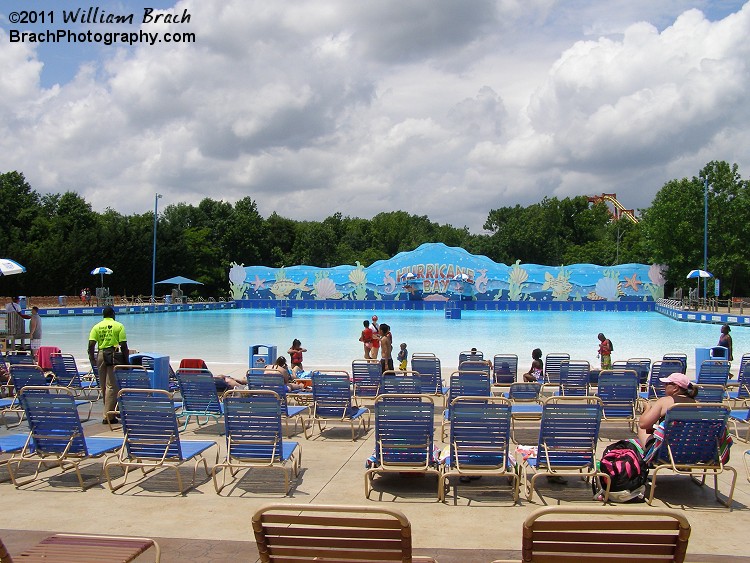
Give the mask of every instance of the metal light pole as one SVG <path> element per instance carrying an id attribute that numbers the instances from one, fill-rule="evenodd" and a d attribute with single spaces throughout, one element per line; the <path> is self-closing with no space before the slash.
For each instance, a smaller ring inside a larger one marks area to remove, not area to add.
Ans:
<path id="1" fill-rule="evenodd" d="M 707 176 L 704 180 L 704 259 L 703 266 L 705 271 L 708 271 L 707 265 L 708 251 L 708 179 Z M 707 298 L 707 278 L 703 279 L 704 298 Z"/>
<path id="2" fill-rule="evenodd" d="M 156 261 L 156 255 L 157 241 L 156 237 L 157 233 L 158 204 L 158 199 L 162 197 L 162 195 L 157 193 L 155 195 L 154 211 L 153 234 L 153 244 L 152 267 L 151 301 L 153 303 L 155 303 L 155 283 Z"/>

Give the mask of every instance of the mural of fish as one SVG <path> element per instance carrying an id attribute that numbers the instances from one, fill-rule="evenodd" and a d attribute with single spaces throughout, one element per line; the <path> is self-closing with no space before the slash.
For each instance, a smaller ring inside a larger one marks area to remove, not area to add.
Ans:
<path id="1" fill-rule="evenodd" d="M 308 291 L 311 289 L 306 286 L 307 278 L 304 278 L 300 283 L 296 283 L 288 279 L 282 279 L 275 282 L 270 288 L 270 292 L 278 299 L 286 299 L 291 292 L 295 290 L 304 291 Z"/>

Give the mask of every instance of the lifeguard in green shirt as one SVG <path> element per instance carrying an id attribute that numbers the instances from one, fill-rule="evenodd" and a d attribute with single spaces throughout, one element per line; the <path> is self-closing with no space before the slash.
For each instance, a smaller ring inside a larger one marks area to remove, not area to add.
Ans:
<path id="1" fill-rule="evenodd" d="M 97 365 L 99 374 L 100 385 L 104 388 L 104 415 L 102 424 L 118 423 L 117 417 L 108 413 L 116 411 L 117 395 L 119 391 L 114 375 L 114 365 L 129 365 L 129 353 L 125 328 L 121 323 L 115 320 L 115 312 L 111 306 L 106 306 L 102 312 L 103 319 L 92 328 L 89 336 L 88 355 L 92 365 Z M 95 348 L 98 348 L 98 355 L 95 359 Z"/>

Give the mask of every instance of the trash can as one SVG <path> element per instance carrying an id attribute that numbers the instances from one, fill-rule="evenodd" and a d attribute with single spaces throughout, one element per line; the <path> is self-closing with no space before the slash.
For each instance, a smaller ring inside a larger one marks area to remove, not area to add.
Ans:
<path id="1" fill-rule="evenodd" d="M 169 391 L 170 359 L 169 355 L 162 355 L 150 353 L 142 353 L 130 355 L 130 363 L 134 365 L 141 365 L 145 367 L 152 384 L 152 388 L 165 390 Z"/>
<path id="2" fill-rule="evenodd" d="M 164 300 L 165 304 L 171 304 L 172 302 L 172 296 L 167 294 L 168 295 L 164 295 Z"/>
<path id="3" fill-rule="evenodd" d="M 712 347 L 695 347 L 695 366 L 696 374 L 700 372 L 700 367 L 704 361 L 714 359 L 711 357 Z"/>
<path id="4" fill-rule="evenodd" d="M 58 302 L 60 306 L 65 307 L 67 304 L 67 296 L 64 295 L 60 295 L 58 298 Z"/>
<path id="5" fill-rule="evenodd" d="M 277 347 L 268 345 L 259 344 L 257 345 L 251 345 L 249 349 L 249 368 L 261 368 L 274 363 L 277 358 Z"/>
<path id="6" fill-rule="evenodd" d="M 728 356 L 729 352 L 728 348 L 721 346 L 716 346 L 711 348 L 710 353 L 710 360 L 728 360 L 729 358 Z"/>
<path id="7" fill-rule="evenodd" d="M 27 308 L 27 300 L 26 296 L 19 296 L 19 305 L 22 310 Z"/>

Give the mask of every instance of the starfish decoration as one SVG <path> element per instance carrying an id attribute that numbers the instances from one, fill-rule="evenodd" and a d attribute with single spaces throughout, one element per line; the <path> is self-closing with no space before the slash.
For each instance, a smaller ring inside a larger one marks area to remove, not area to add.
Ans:
<path id="1" fill-rule="evenodd" d="M 262 288 L 262 287 L 266 280 L 264 279 L 260 279 L 258 275 L 256 273 L 255 279 L 253 283 L 254 290 L 257 291 Z"/>
<path id="2" fill-rule="evenodd" d="M 625 287 L 632 287 L 635 292 L 639 292 L 639 286 L 643 283 L 637 279 L 637 273 L 635 273 L 630 277 L 625 276 L 626 284 L 625 282 Z"/>

